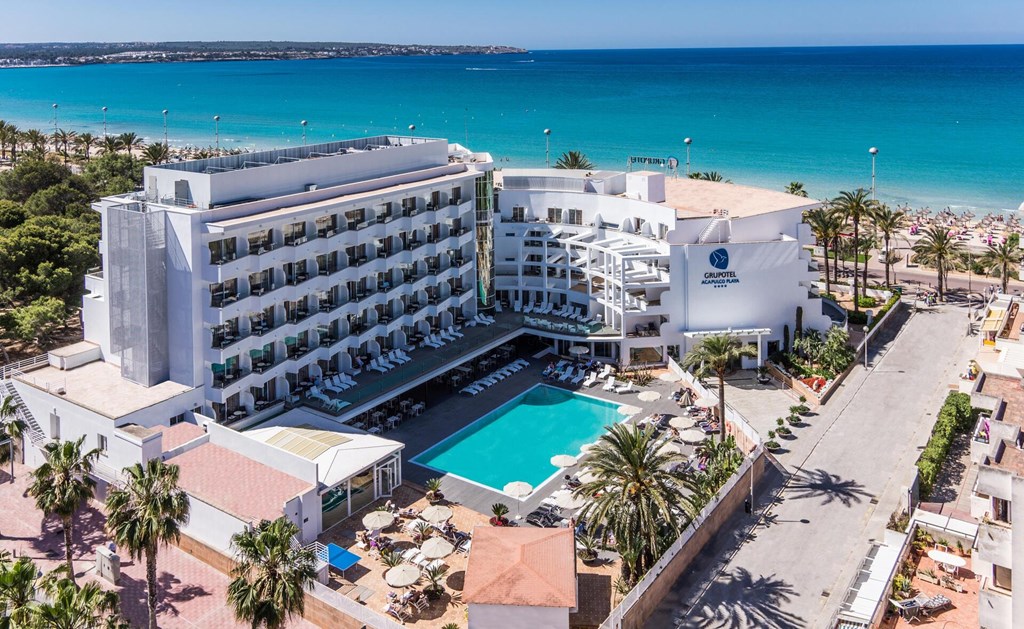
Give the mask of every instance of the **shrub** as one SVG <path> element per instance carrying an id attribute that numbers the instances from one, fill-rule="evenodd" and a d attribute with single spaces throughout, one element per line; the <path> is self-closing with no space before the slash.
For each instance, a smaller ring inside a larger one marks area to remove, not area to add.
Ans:
<path id="1" fill-rule="evenodd" d="M 919 475 L 919 488 L 922 499 L 926 499 L 930 494 L 956 435 L 971 430 L 975 414 L 970 404 L 970 396 L 964 393 L 950 392 L 938 414 L 930 437 L 917 463 Z"/>
<path id="2" fill-rule="evenodd" d="M 887 525 L 887 529 L 903 533 L 909 524 L 910 517 L 908 512 L 904 509 L 899 511 L 895 511 L 891 514 Z"/>
<path id="3" fill-rule="evenodd" d="M 877 304 L 877 298 L 870 296 L 860 296 L 857 301 L 860 308 L 874 308 Z"/>

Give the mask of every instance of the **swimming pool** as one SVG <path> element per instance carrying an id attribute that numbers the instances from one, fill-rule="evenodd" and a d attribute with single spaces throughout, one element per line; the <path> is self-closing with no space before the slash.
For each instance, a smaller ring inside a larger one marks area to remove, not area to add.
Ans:
<path id="1" fill-rule="evenodd" d="M 578 455 L 581 446 L 593 442 L 604 432 L 605 427 L 625 419 L 617 412 L 619 404 L 545 385 L 538 384 L 415 457 L 411 462 L 499 491 L 509 482 L 524 481 L 537 488 L 560 470 L 549 463 L 552 456 L 560 454 Z"/>

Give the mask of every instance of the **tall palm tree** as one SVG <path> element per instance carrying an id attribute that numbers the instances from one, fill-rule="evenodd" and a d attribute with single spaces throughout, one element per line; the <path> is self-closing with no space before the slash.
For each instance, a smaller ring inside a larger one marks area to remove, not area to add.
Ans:
<path id="1" fill-rule="evenodd" d="M 90 582 L 79 588 L 71 579 L 60 579 L 48 583 L 44 588 L 47 601 L 29 606 L 29 626 L 35 629 L 98 629 L 102 627 L 128 627 L 120 618 L 119 607 L 119 595 L 114 591 L 103 590 L 96 582 Z"/>
<path id="2" fill-rule="evenodd" d="M 253 529 L 232 535 L 232 545 L 235 550 L 236 566 L 232 571 L 233 579 L 228 588 L 227 599 L 239 621 L 249 623 L 253 628 L 280 629 L 291 616 L 303 614 L 305 590 L 311 589 L 316 577 L 314 553 L 293 544 L 293 540 L 299 533 L 299 528 L 284 516 L 272 521 L 263 520 Z"/>
<path id="3" fill-rule="evenodd" d="M 91 157 L 91 151 L 92 147 L 96 146 L 99 140 L 92 134 L 88 132 L 85 132 L 78 135 L 77 140 L 77 147 L 84 157 L 85 161 L 89 161 Z"/>
<path id="4" fill-rule="evenodd" d="M 158 164 L 167 161 L 169 157 L 169 149 L 164 143 L 153 143 L 144 148 L 142 157 L 144 161 L 149 164 Z"/>
<path id="5" fill-rule="evenodd" d="M 569 151 L 562 154 L 557 161 L 555 165 L 555 169 L 591 170 L 595 168 L 594 164 L 587 158 L 585 154 L 580 151 Z"/>
<path id="6" fill-rule="evenodd" d="M 82 448 L 84 436 L 75 441 L 51 441 L 44 446 L 45 462 L 32 472 L 33 481 L 27 492 L 35 499 L 36 505 L 46 516 L 55 515 L 61 519 L 64 531 L 65 557 L 69 578 L 75 581 L 72 554 L 74 515 L 93 496 L 96 483 L 90 476 L 95 461 L 101 452 L 98 448 L 83 453 Z"/>
<path id="7" fill-rule="evenodd" d="M 893 209 L 886 204 L 880 202 L 875 209 L 871 217 L 875 228 L 882 236 L 885 255 L 884 263 L 885 267 L 885 278 L 886 288 L 890 287 L 890 268 L 892 264 L 890 246 L 891 240 L 905 224 L 907 216 L 905 211 L 899 208 Z"/>
<path id="8" fill-rule="evenodd" d="M 988 272 L 998 271 L 1001 282 L 1002 293 L 1007 293 L 1008 285 L 1012 270 L 1019 270 L 1022 259 L 1021 247 L 1013 245 L 1007 240 L 1000 244 L 990 246 L 978 260 L 980 264 L 984 266 Z"/>
<path id="9" fill-rule="evenodd" d="M 951 235 L 945 227 L 933 226 L 924 230 L 921 237 L 912 247 L 918 261 L 935 267 L 937 274 L 937 288 L 940 299 L 944 299 L 945 280 L 949 271 L 955 266 L 957 258 L 964 249 L 963 244 Z"/>
<path id="10" fill-rule="evenodd" d="M 24 556 L 15 561 L 10 561 L 9 558 L 0 557 L 0 627 L 6 627 L 3 618 L 9 618 L 12 624 L 6 626 L 15 627 L 28 626 L 30 607 L 34 603 L 37 586 L 38 568 L 32 560 Z"/>
<path id="11" fill-rule="evenodd" d="M 22 133 L 18 127 L 11 123 L 7 123 L 6 130 L 7 142 L 11 149 L 11 158 L 12 162 L 16 162 L 18 151 L 22 141 Z"/>
<path id="12" fill-rule="evenodd" d="M 0 160 L 6 160 L 7 156 L 7 148 L 11 143 L 11 135 L 9 129 L 10 124 L 0 118 Z"/>
<path id="13" fill-rule="evenodd" d="M 676 471 L 676 464 L 684 461 L 681 454 L 663 448 L 665 442 L 651 430 L 625 423 L 610 426 L 590 454 L 586 470 L 596 478 L 578 487 L 574 494 L 587 501 L 580 515 L 592 530 L 599 525 L 604 525 L 603 539 L 613 533 L 620 554 L 629 560 L 623 562 L 624 578 L 629 583 L 635 583 L 668 548 L 698 511 L 686 495 L 694 491 L 685 472 Z"/>
<path id="14" fill-rule="evenodd" d="M 694 369 L 698 377 L 717 376 L 718 384 L 720 439 L 724 442 L 726 438 L 725 403 L 725 390 L 724 385 L 726 373 L 743 357 L 756 357 L 758 352 L 755 348 L 742 342 L 735 336 L 728 334 L 718 334 L 705 337 L 684 357 L 682 367 L 689 369 Z"/>
<path id="15" fill-rule="evenodd" d="M 55 151 L 63 156 L 63 161 L 66 166 L 70 153 L 70 147 L 77 141 L 77 133 L 73 131 L 67 131 L 63 129 L 57 129 L 53 135 L 53 139 L 55 147 Z"/>
<path id="16" fill-rule="evenodd" d="M 24 422 L 17 418 L 18 405 L 13 396 L 5 396 L 0 404 L 0 464 L 6 463 L 9 457 L 12 481 L 14 476 L 15 453 L 20 447 L 26 426 Z M 3 441 L 8 441 L 9 445 L 4 445 Z"/>
<path id="17" fill-rule="evenodd" d="M 134 150 L 140 149 L 144 147 L 144 140 L 133 132 L 124 132 L 119 135 L 118 139 L 122 148 L 130 154 Z"/>
<path id="18" fill-rule="evenodd" d="M 692 482 L 696 490 L 693 498 L 702 509 L 711 499 L 739 467 L 742 463 L 744 457 L 742 453 L 736 446 L 735 438 L 731 435 L 723 441 L 704 440 L 697 448 L 695 453 L 698 460 L 703 464 L 703 468 L 694 474 Z"/>
<path id="19" fill-rule="evenodd" d="M 185 492 L 178 487 L 179 469 L 176 465 L 166 464 L 160 459 L 150 459 L 145 466 L 139 463 L 125 469 L 126 484 L 112 491 L 106 501 L 108 513 L 107 528 L 116 543 L 128 550 L 135 561 L 145 558 L 147 575 L 149 619 L 149 629 L 157 629 L 156 613 L 158 596 L 156 574 L 156 559 L 159 546 L 180 539 L 180 526 L 187 524 L 189 517 L 189 501 Z"/>
<path id="20" fill-rule="evenodd" d="M 716 171 L 703 171 L 701 172 L 694 172 L 689 175 L 689 178 L 699 180 L 728 183 L 732 183 L 730 179 L 725 179 L 723 175 Z"/>
<path id="21" fill-rule="evenodd" d="M 785 186 L 785 192 L 797 196 L 804 197 L 808 196 L 803 183 L 798 181 L 793 181 Z"/>
<path id="22" fill-rule="evenodd" d="M 842 228 L 842 221 L 840 216 L 829 207 L 824 205 L 804 213 L 804 220 L 810 227 L 818 243 L 822 246 L 824 254 L 826 293 L 831 293 L 831 279 L 829 271 L 829 246 L 839 234 Z"/>
<path id="23" fill-rule="evenodd" d="M 47 135 L 37 129 L 30 129 L 22 133 L 22 143 L 31 147 L 31 150 L 41 155 L 45 155 L 47 143 Z"/>
<path id="24" fill-rule="evenodd" d="M 861 220 L 869 216 L 876 204 L 870 197 L 870 191 L 860 188 L 852 192 L 843 191 L 832 202 L 833 207 L 843 216 L 852 223 L 853 229 L 854 257 L 853 292 L 854 311 L 859 313 L 858 289 L 859 279 L 858 268 L 859 257 L 857 253 L 857 244 L 860 240 L 860 226 Z"/>
<path id="25" fill-rule="evenodd" d="M 122 147 L 122 142 L 119 136 L 109 135 L 103 137 L 100 146 L 103 153 L 106 154 L 116 153 L 120 151 Z"/>

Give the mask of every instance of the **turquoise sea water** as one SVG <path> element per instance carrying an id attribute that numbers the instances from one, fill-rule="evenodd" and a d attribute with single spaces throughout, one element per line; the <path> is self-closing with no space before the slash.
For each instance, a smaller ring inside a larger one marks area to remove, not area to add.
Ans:
<path id="1" fill-rule="evenodd" d="M 885 200 L 933 206 L 968 206 L 989 210 L 1016 209 L 1024 197 L 1024 46 L 907 47 L 680 50 L 544 51 L 505 56 L 414 57 L 300 61 L 120 65 L 0 70 L 0 117 L 24 127 L 52 128 L 52 103 L 57 102 L 60 127 L 100 132 L 102 106 L 107 106 L 110 131 L 133 130 L 152 139 L 163 139 L 162 109 L 168 108 L 171 143 L 214 144 L 213 114 L 220 114 L 221 145 L 268 147 L 302 142 L 299 121 L 307 118 L 309 142 L 385 132 L 403 132 L 415 123 L 418 135 L 447 137 L 491 153 L 504 166 L 535 166 L 544 164 L 544 128 L 552 128 L 551 152 L 582 149 L 602 168 L 625 168 L 627 155 L 674 156 L 685 162 L 684 137 L 693 137 L 691 160 L 694 170 L 718 170 L 736 182 L 777 187 L 801 179 L 816 198 L 870 183 L 869 147 L 878 146 L 878 191 Z"/>
<path id="2" fill-rule="evenodd" d="M 430 449 L 413 458 L 413 462 L 444 472 L 450 473 L 500 491 L 509 482 L 524 481 L 536 487 L 559 470 L 549 462 L 551 457 L 560 454 L 578 455 L 581 446 L 593 442 L 604 432 L 604 428 L 624 419 L 617 411 L 618 404 L 540 384 L 518 396 Z"/>

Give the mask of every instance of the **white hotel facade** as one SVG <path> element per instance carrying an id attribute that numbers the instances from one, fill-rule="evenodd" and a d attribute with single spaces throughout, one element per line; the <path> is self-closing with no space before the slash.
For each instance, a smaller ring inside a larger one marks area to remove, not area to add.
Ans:
<path id="1" fill-rule="evenodd" d="M 757 346 L 759 357 L 744 362 L 751 367 L 779 348 L 797 323 L 823 330 L 832 324 L 811 288 L 818 275 L 808 248 L 814 242 L 801 214 L 816 205 L 804 198 L 745 186 L 671 178 L 660 172 L 494 171 L 491 157 L 443 140 L 382 136 L 148 167 L 142 192 L 103 199 L 93 207 L 102 217 L 102 268 L 87 276 L 83 308 L 85 340 L 26 365 L 0 371 L 0 395 L 16 394 L 30 427 L 25 459 L 30 466 L 41 462 L 40 446 L 49 439 L 86 437 L 86 445 L 106 450 L 98 472 L 113 479 L 122 466 L 156 456 L 185 462 L 196 470 L 216 469 L 216 458 L 229 450 L 254 463 L 246 478 L 259 477 L 262 467 L 300 481 L 261 497 L 301 524 L 306 540 L 401 483 L 401 444 L 343 425 L 364 410 L 399 395 L 518 335 L 535 334 L 562 355 L 573 345 L 587 345 L 596 358 L 625 363 L 681 356 L 707 334 L 728 331 Z M 327 372 L 349 373 L 357 382 L 374 377 L 358 363 L 399 347 L 409 351 L 413 363 L 400 366 L 366 393 L 357 386 L 337 396 L 346 407 L 327 413 L 294 394 Z M 413 348 L 413 337 L 467 324 L 484 311 L 501 320 L 490 339 L 462 350 L 457 361 L 430 360 L 430 347 Z M 242 513 L 226 493 L 248 491 L 249 485 L 227 473 L 217 487 L 202 486 L 202 472 L 190 494 L 211 518 L 194 518 L 190 528 L 202 539 L 204 524 L 221 518 L 243 527 L 267 511 Z M 316 454 L 289 452 L 286 443 L 319 439 Z M 237 432 L 230 428 L 258 422 L 264 431 Z M 228 537 L 206 539 L 221 548 Z"/>

